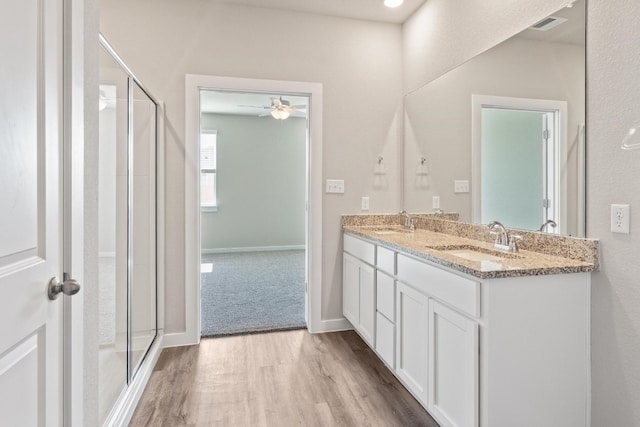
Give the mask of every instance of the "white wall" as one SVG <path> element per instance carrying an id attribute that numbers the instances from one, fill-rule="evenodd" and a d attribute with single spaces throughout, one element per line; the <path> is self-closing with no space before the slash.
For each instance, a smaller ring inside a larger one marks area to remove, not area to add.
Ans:
<path id="1" fill-rule="evenodd" d="M 601 272 L 594 275 L 592 282 L 592 338 L 593 426 L 640 426 L 640 284 L 638 280 L 640 274 L 640 151 L 624 151 L 620 149 L 622 138 L 631 127 L 640 123 L 640 32 L 637 27 L 640 20 L 640 2 L 628 0 L 611 0 L 606 2 L 588 1 L 587 136 L 587 234 L 601 240 Z M 631 235 L 610 234 L 610 203 L 629 203 L 631 207 Z"/>
<path id="2" fill-rule="evenodd" d="M 324 109 L 323 148 L 323 177 L 345 179 L 345 195 L 325 195 L 323 199 L 323 262 L 322 319 L 342 318 L 340 214 L 359 212 L 360 196 L 371 196 L 371 212 L 386 212 L 398 210 L 400 203 L 398 165 L 400 126 L 398 112 L 401 106 L 402 85 L 401 26 L 395 25 L 230 5 L 196 0 L 104 0 L 101 4 L 101 31 L 153 94 L 166 103 L 166 258 L 172 261 L 166 265 L 166 301 L 172 301 L 166 308 L 166 333 L 181 332 L 185 327 L 183 278 L 184 274 L 184 78 L 187 73 L 281 80 L 319 82 L 323 84 Z M 373 170 L 378 155 L 384 156 L 387 172 L 383 185 L 374 180 Z"/>
<path id="3" fill-rule="evenodd" d="M 205 252 L 209 249 L 246 248 L 289 246 L 301 246 L 305 244 L 305 212 L 307 119 L 291 117 L 285 121 L 276 120 L 269 116 L 262 117 L 220 114 L 202 114 L 201 121 L 202 130 L 217 130 L 217 188 L 218 212 L 203 211 L 201 217 L 201 247 Z"/>

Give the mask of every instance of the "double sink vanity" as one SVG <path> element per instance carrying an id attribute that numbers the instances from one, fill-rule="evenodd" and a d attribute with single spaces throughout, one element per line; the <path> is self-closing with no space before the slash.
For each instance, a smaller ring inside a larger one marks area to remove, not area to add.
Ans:
<path id="1" fill-rule="evenodd" d="M 510 427 L 515 426 L 588 426 L 590 403 L 590 274 L 598 269 L 598 241 L 518 230 L 522 240 L 510 250 L 496 250 L 495 237 L 486 226 L 458 222 L 456 214 L 424 214 L 411 217 L 399 215 L 343 215 L 343 313 L 357 332 L 404 385 L 442 426 Z"/>

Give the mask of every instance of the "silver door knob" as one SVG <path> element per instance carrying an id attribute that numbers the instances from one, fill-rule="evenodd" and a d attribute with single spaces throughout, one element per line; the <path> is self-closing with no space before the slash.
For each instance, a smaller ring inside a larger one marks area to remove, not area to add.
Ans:
<path id="1" fill-rule="evenodd" d="M 74 295 L 79 292 L 80 288 L 80 284 L 76 280 L 72 279 L 68 279 L 60 282 L 56 276 L 50 279 L 48 286 L 48 296 L 51 301 L 57 299 L 59 294 L 62 293 L 69 296 Z"/>

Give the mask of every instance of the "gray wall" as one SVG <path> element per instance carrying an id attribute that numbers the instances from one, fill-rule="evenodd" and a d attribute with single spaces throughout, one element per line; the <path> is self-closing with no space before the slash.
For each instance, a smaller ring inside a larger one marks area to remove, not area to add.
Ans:
<path id="1" fill-rule="evenodd" d="M 102 0 L 101 5 L 101 31 L 153 94 L 166 103 L 166 259 L 171 260 L 166 266 L 166 333 L 185 331 L 184 278 L 184 186 L 185 74 L 198 74 L 323 83 L 323 178 L 345 179 L 345 195 L 323 195 L 322 275 L 322 319 L 342 319 L 341 214 L 360 212 L 360 197 L 369 195 L 371 212 L 397 211 L 400 205 L 398 153 L 401 134 L 402 70 L 401 25 L 388 24 L 195 0 Z M 384 157 L 387 170 L 384 185 L 377 185 L 373 171 L 379 155 Z"/>
<path id="2" fill-rule="evenodd" d="M 218 212 L 202 212 L 201 231 L 201 246 L 203 250 L 226 248 L 293 246 L 305 245 L 305 213 L 306 147 L 306 118 L 292 118 L 282 121 L 267 117 L 213 114 L 203 114 L 201 124 L 202 130 L 217 130 L 217 184 Z"/>

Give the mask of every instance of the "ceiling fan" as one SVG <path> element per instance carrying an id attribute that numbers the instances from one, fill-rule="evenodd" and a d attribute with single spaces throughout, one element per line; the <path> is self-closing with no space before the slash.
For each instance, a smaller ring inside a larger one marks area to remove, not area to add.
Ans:
<path id="1" fill-rule="evenodd" d="M 276 119 L 281 120 L 285 120 L 293 113 L 300 110 L 304 110 L 307 108 L 306 105 L 291 105 L 289 101 L 285 100 L 281 96 L 276 98 L 271 98 L 271 105 L 269 106 L 239 105 L 243 107 L 258 108 L 269 110 L 271 110 L 267 113 L 262 114 L 258 117 L 262 117 L 270 115 Z"/>

